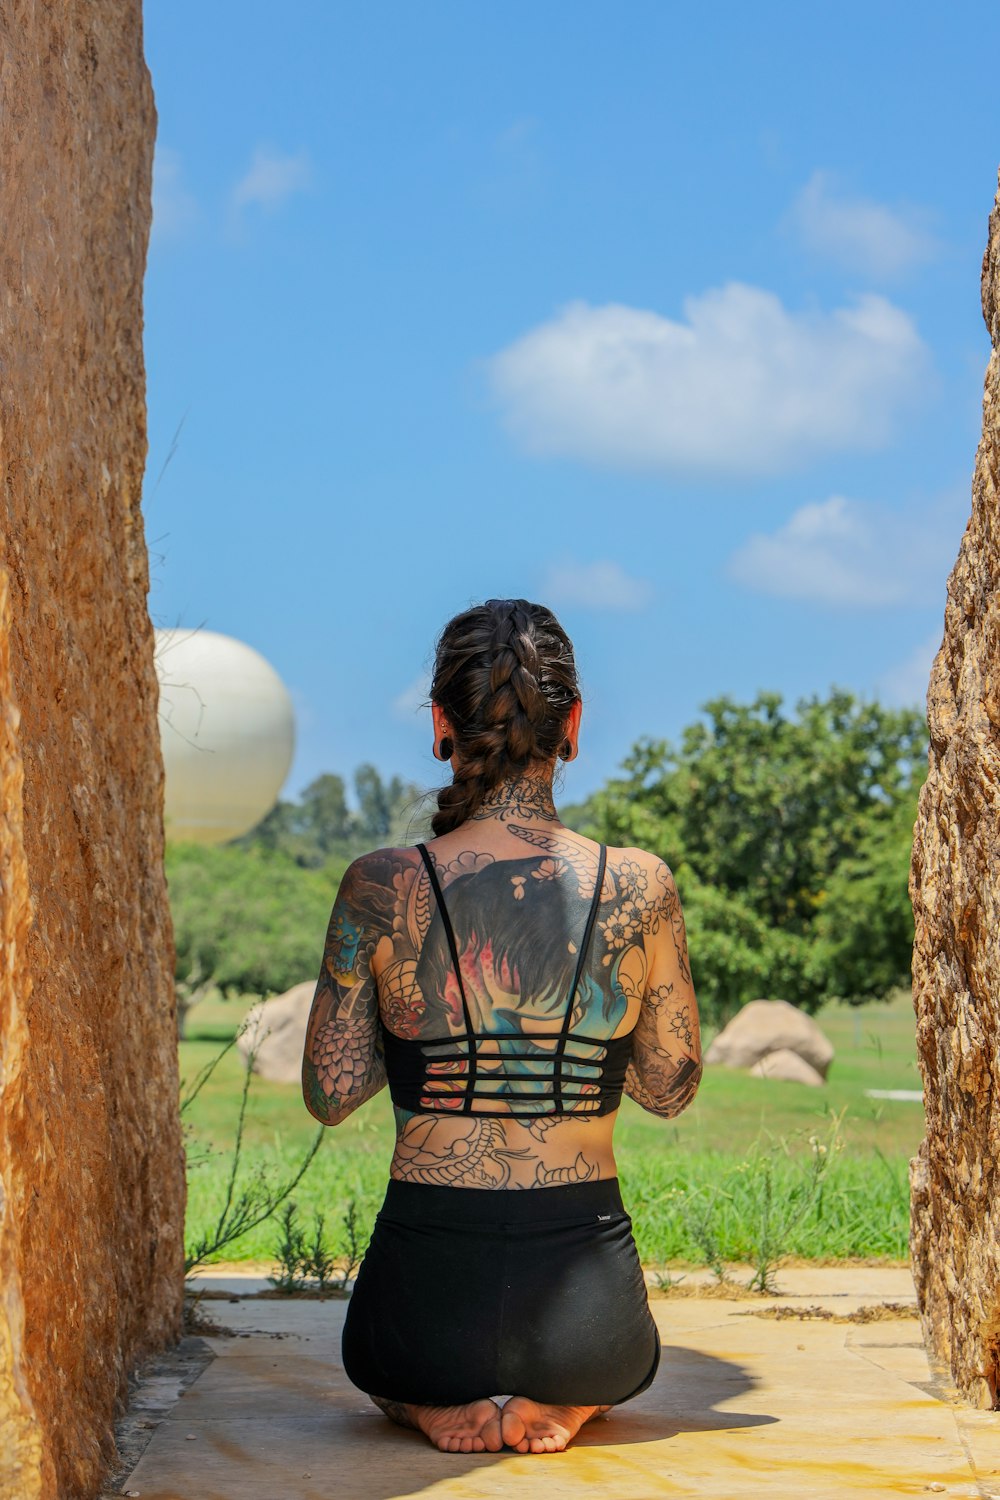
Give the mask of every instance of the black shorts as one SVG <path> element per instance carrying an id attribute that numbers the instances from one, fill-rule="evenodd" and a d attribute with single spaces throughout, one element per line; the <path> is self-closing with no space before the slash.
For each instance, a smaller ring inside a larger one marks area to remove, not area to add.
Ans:
<path id="1" fill-rule="evenodd" d="M 602 1405 L 622 1403 L 646 1389 L 655 1376 L 661 1347 L 648 1304 L 646 1287 L 617 1179 L 520 1191 L 456 1188 L 391 1180 L 349 1304 L 341 1346 L 347 1378 L 368 1394 L 405 1403 L 449 1406 L 499 1394 L 520 1394 L 544 1403 Z"/>

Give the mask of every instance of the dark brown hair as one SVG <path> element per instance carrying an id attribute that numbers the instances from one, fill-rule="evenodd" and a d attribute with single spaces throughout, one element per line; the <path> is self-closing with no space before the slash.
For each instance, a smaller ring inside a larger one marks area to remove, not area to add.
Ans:
<path id="1" fill-rule="evenodd" d="M 490 789 L 537 761 L 554 759 L 563 740 L 568 713 L 580 695 L 572 644 L 555 616 L 546 607 L 520 599 L 491 599 L 456 616 L 445 627 L 438 641 L 430 695 L 448 717 L 460 763 L 453 781 L 438 792 L 438 811 L 431 820 L 434 835 L 445 834 L 475 814 Z"/>

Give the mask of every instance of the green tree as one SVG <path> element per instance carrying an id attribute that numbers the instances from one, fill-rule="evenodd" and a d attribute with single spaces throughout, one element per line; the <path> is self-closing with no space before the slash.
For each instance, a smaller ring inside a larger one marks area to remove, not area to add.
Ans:
<path id="1" fill-rule="evenodd" d="M 168 845 L 166 863 L 176 948 L 176 979 L 181 1027 L 188 1008 L 211 986 L 253 993 L 278 993 L 317 974 L 327 923 L 342 873 L 355 856 L 382 843 L 407 844 L 423 835 L 420 789 L 396 776 L 385 784 L 375 766 L 364 765 L 354 775 L 360 810 L 350 809 L 343 778 L 330 772 L 313 779 L 297 801 L 279 801 L 254 830 L 222 847 Z"/>
<path id="2" fill-rule="evenodd" d="M 825 996 L 835 996 L 854 1004 L 884 997 L 896 987 L 909 987 L 914 933 L 913 909 L 907 892 L 917 800 L 914 795 L 877 814 L 866 829 L 856 853 L 840 862 L 822 895 L 814 927 L 815 938 L 808 971 Z"/>
<path id="3" fill-rule="evenodd" d="M 324 773 L 312 781 L 302 792 L 299 822 L 303 834 L 325 858 L 350 841 L 354 832 L 354 820 L 348 806 L 344 779 L 336 774 Z"/>
<path id="4" fill-rule="evenodd" d="M 386 789 L 386 798 L 389 815 L 387 841 L 389 845 L 408 845 L 430 836 L 428 796 L 416 784 L 405 781 L 398 776 L 393 776 Z"/>
<path id="5" fill-rule="evenodd" d="M 391 820 L 391 811 L 387 790 L 376 768 L 368 763 L 357 767 L 354 776 L 354 788 L 359 807 L 357 826 L 360 836 L 376 845 L 384 841 L 388 834 Z"/>
<path id="6" fill-rule="evenodd" d="M 682 899 L 691 953 L 692 973 L 701 1009 L 706 1020 L 721 1027 L 746 1001 L 755 998 L 782 998 L 809 1011 L 816 1009 L 821 999 L 808 969 L 811 947 L 808 937 L 768 924 L 744 895 L 702 882 L 691 868 L 683 862 L 672 867 Z"/>
<path id="7" fill-rule="evenodd" d="M 364 851 L 383 844 L 408 844 L 425 835 L 427 818 L 422 811 L 423 795 L 417 786 L 394 775 L 386 784 L 375 766 L 366 763 L 355 770 L 353 781 L 357 810 L 350 808 L 344 778 L 334 773 L 323 773 L 305 788 L 298 802 L 280 801 L 256 827 L 230 845 L 244 849 L 261 848 L 283 853 L 305 868 L 320 869 L 332 859 L 348 862 Z"/>
<path id="8" fill-rule="evenodd" d="M 864 944 L 871 962 L 859 994 L 888 993 L 887 975 L 899 973 L 901 931 L 898 908 L 905 899 L 908 857 L 899 838 L 869 846 L 874 828 L 906 816 L 926 772 L 927 739 L 924 717 L 916 711 L 860 702 L 850 693 L 835 688 L 825 701 L 815 695 L 798 701 L 794 718 L 783 713 L 781 694 L 763 691 L 747 706 L 721 695 L 702 706 L 708 720 L 684 728 L 680 746 L 647 738 L 636 745 L 617 777 L 577 812 L 576 825 L 610 843 L 652 848 L 672 865 L 690 922 L 693 971 L 710 1012 L 721 1017 L 755 996 L 769 993 L 812 1009 L 834 994 L 842 996 L 862 985 Z M 851 859 L 863 859 L 869 885 L 856 898 L 875 897 L 878 879 L 894 892 L 895 921 L 858 923 L 849 980 L 835 966 L 842 953 L 831 936 Z M 834 874 L 843 867 L 842 881 L 834 885 Z"/>
<path id="9" fill-rule="evenodd" d="M 280 992 L 318 975 L 328 920 L 345 863 L 332 863 L 321 871 L 305 870 L 285 853 L 264 848 L 212 847 L 178 843 L 167 847 L 166 869 L 176 951 L 175 975 L 182 998 L 194 994 L 209 981 L 224 989 L 261 994 Z"/>

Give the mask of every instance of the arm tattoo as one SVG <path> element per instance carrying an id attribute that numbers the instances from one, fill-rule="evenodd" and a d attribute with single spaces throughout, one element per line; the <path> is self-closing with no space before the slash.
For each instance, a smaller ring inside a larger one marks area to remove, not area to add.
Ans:
<path id="1" fill-rule="evenodd" d="M 309 1017 L 302 1069 L 303 1093 L 309 1110 L 324 1123 L 336 1124 L 383 1087 L 386 1079 L 381 1043 L 377 997 L 371 963 L 374 952 L 392 928 L 398 891 L 389 886 L 377 855 L 356 861 L 344 876 L 329 921 L 321 970 Z M 395 976 L 398 1005 L 403 1012 L 412 998 L 404 973 Z"/>
<path id="2" fill-rule="evenodd" d="M 356 986 L 344 996 L 332 994 L 321 982 L 319 1012 L 328 1016 L 316 1029 L 309 1042 L 307 1050 L 308 1067 L 304 1070 L 308 1101 L 315 1114 L 332 1124 L 349 1103 L 352 1109 L 374 1095 L 385 1085 L 386 1079 L 376 1019 L 360 997 L 362 986 Z"/>
<path id="3" fill-rule="evenodd" d="M 682 1112 L 693 1100 L 702 1075 L 702 1063 L 691 1056 L 676 1056 L 665 1049 L 657 1048 L 651 1054 L 646 1053 L 642 1059 L 641 1077 L 635 1061 L 630 1063 L 626 1077 L 625 1089 L 629 1096 L 643 1108 L 661 1117 L 670 1118 Z"/>

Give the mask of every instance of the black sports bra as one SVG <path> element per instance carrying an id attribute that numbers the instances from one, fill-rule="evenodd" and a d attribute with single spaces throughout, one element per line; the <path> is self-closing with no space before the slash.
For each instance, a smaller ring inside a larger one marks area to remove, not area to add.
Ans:
<path id="1" fill-rule="evenodd" d="M 461 971 L 456 940 L 432 859 L 423 843 L 417 845 L 436 897 L 462 1002 L 466 1033 L 433 1038 L 404 1038 L 388 1029 L 380 1018 L 388 1086 L 393 1104 L 405 1111 L 524 1118 L 567 1114 L 604 1115 L 619 1108 L 632 1046 L 632 1033 L 615 1038 L 599 1038 L 577 1034 L 570 1029 L 574 1001 L 592 941 L 605 876 L 606 846 L 600 846 L 596 884 L 560 1032 L 506 1034 L 474 1031 Z"/>

